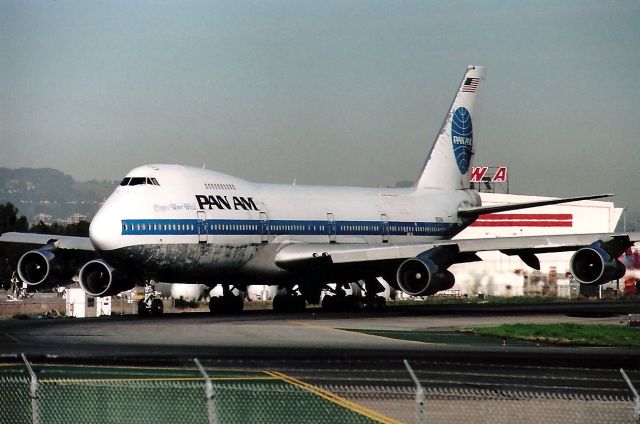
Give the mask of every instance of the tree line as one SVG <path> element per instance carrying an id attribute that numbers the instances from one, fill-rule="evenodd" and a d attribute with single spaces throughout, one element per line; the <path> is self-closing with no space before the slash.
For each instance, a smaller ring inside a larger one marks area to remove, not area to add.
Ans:
<path id="1" fill-rule="evenodd" d="M 26 216 L 19 216 L 19 210 L 11 202 L 6 203 L 0 203 L 0 234 L 7 232 L 26 232 L 57 235 L 78 236 L 88 237 L 89 233 L 89 222 L 85 221 L 65 225 L 56 222 L 50 225 L 48 225 L 41 221 L 35 222 L 30 227 Z"/>

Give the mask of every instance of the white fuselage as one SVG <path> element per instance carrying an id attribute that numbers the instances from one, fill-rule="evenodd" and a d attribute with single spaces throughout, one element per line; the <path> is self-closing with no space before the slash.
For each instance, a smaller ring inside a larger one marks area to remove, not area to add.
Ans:
<path id="1" fill-rule="evenodd" d="M 91 224 L 90 237 L 95 248 L 113 265 L 126 264 L 165 281 L 227 280 L 238 278 L 257 283 L 270 282 L 289 277 L 287 272 L 276 266 L 274 259 L 279 248 L 290 243 L 330 243 L 347 244 L 412 243 L 452 237 L 468 224 L 459 221 L 456 212 L 460 206 L 477 206 L 480 198 L 472 191 L 449 191 L 407 188 L 400 189 L 335 187 L 256 184 L 209 170 L 175 165 L 151 165 L 133 169 L 125 179 L 130 184 L 119 186 L 100 209 Z"/>

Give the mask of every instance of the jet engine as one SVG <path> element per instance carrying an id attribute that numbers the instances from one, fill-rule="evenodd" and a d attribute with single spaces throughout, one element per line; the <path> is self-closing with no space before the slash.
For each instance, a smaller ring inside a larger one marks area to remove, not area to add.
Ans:
<path id="1" fill-rule="evenodd" d="M 626 268 L 616 257 L 620 255 L 611 255 L 600 240 L 587 247 L 577 250 L 571 258 L 570 267 L 573 277 L 581 283 L 598 285 L 621 278 L 625 275 Z"/>
<path id="2" fill-rule="evenodd" d="M 123 272 L 114 268 L 103 260 L 97 259 L 86 263 L 81 269 L 79 275 L 79 281 L 81 288 L 91 296 L 110 296 L 135 287 L 135 279 Z"/>
<path id="3" fill-rule="evenodd" d="M 33 286 L 45 286 L 54 282 L 54 278 L 62 278 L 71 277 L 67 271 L 64 262 L 59 260 L 48 248 L 42 248 L 27 252 L 21 256 L 18 262 L 17 269 L 18 274 L 21 280 L 27 284 Z"/>
<path id="4" fill-rule="evenodd" d="M 450 289 L 455 284 L 455 278 L 453 274 L 444 267 L 435 262 L 431 251 L 428 251 L 414 258 L 408 259 L 399 266 L 396 276 L 399 288 L 407 294 L 415 296 L 426 296 L 431 295 L 439 291 Z"/>

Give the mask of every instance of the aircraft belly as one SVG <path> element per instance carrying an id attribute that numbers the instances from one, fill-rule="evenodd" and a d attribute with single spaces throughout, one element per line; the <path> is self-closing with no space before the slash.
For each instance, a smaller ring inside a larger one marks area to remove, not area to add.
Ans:
<path id="1" fill-rule="evenodd" d="M 124 263 L 135 263 L 145 273 L 150 274 L 162 280 L 171 279 L 185 281 L 190 281 L 197 278 L 202 279 L 214 279 L 220 277 L 232 277 L 240 272 L 241 268 L 255 256 L 259 246 L 255 244 L 207 244 L 185 243 L 183 244 L 152 244 L 129 246 L 105 256 L 117 257 L 117 262 Z"/>

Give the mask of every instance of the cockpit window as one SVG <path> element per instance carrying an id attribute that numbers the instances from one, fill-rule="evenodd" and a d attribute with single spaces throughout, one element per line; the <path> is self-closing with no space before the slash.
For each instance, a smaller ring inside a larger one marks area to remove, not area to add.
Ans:
<path id="1" fill-rule="evenodd" d="M 158 181 L 154 178 L 144 177 L 125 177 L 120 184 L 120 186 L 124 186 L 145 185 L 152 185 L 159 186 L 159 185 Z"/>
<path id="2" fill-rule="evenodd" d="M 143 177 L 132 177 L 128 185 L 131 186 L 139 185 L 143 185 L 147 183 L 146 182 L 147 178 Z"/>

